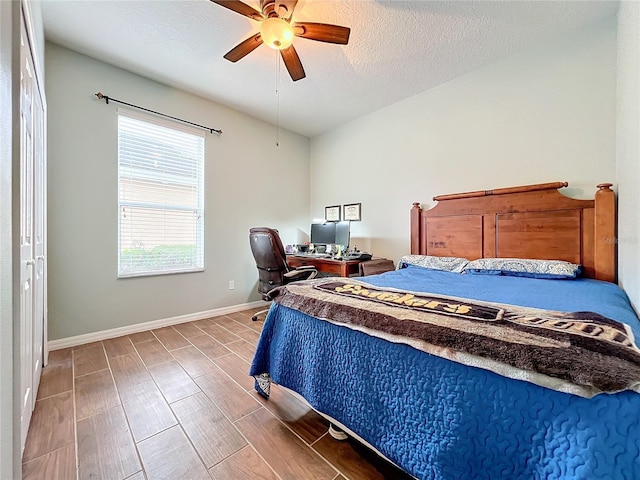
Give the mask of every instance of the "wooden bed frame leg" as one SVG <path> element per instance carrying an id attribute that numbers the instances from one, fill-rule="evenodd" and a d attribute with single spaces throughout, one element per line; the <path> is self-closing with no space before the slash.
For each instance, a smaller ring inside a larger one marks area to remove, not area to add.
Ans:
<path id="1" fill-rule="evenodd" d="M 338 427 L 336 426 L 332 423 L 330 423 L 329 429 L 328 431 L 331 437 L 336 440 L 341 441 L 347 440 L 348 439 L 348 435 Z"/>

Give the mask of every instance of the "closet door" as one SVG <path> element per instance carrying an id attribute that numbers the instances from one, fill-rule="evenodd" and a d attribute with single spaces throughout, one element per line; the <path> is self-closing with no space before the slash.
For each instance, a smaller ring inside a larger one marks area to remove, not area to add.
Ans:
<path id="1" fill-rule="evenodd" d="M 29 50 L 29 44 L 24 23 L 21 21 L 20 90 L 20 223 L 20 343 L 21 432 L 22 448 L 24 445 L 34 403 L 33 378 L 33 358 L 34 354 L 33 341 L 33 311 L 34 297 L 33 282 L 35 262 L 33 240 L 34 155 L 33 150 L 33 86 L 35 82 L 33 64 Z"/>
<path id="2" fill-rule="evenodd" d="M 20 201 L 19 205 L 20 233 L 20 286 L 19 290 L 20 300 L 20 387 L 21 441 L 24 448 L 30 420 L 35 403 L 44 357 L 46 309 L 45 299 L 46 283 L 45 232 L 46 222 L 45 198 L 46 168 L 46 152 L 44 140 L 45 126 L 44 96 L 37 79 L 34 60 L 28 34 L 28 18 L 23 11 L 20 36 L 21 43 L 20 54 L 20 165 L 19 176 Z"/>
<path id="3" fill-rule="evenodd" d="M 38 388 L 45 355 L 45 331 L 46 327 L 45 280 L 46 276 L 45 253 L 46 182 L 44 128 L 44 110 L 40 89 L 35 88 L 33 96 L 33 139 L 34 143 L 33 200 L 34 204 L 33 213 L 33 251 L 34 255 L 33 280 L 33 353 L 32 365 L 33 407 L 35 407 L 35 398 Z"/>

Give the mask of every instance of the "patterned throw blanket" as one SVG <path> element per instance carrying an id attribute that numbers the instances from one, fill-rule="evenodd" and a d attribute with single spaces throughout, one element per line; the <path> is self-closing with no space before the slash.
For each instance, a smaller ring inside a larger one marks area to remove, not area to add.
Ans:
<path id="1" fill-rule="evenodd" d="M 640 352 L 627 325 L 591 312 L 568 313 L 500 304 L 378 287 L 352 279 L 340 278 L 325 278 L 306 282 L 297 282 L 275 289 L 271 295 L 277 303 L 315 317 L 397 343 L 404 343 L 431 354 L 463 364 L 486 369 L 510 378 L 523 380 L 552 389 L 589 398 L 600 393 L 613 393 L 625 390 L 640 391 Z"/>

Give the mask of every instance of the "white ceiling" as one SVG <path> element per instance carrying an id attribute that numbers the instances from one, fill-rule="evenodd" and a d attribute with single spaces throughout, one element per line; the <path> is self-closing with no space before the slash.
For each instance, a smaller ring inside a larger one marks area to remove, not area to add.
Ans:
<path id="1" fill-rule="evenodd" d="M 443 83 L 495 61 L 516 50 L 578 28 L 617 12 L 618 1 L 505 1 L 299 0 L 292 19 L 342 25 L 351 27 L 350 44 L 343 46 L 296 38 L 294 43 L 307 74 L 306 78 L 294 83 L 281 63 L 280 71 L 280 126 L 311 137 L 363 115 Z M 272 123 L 276 123 L 277 102 L 275 92 L 277 72 L 275 51 L 264 45 L 234 64 L 223 59 L 223 55 L 242 40 L 259 31 L 259 23 L 206 0 L 110 0 L 42 0 L 42 9 L 46 38 L 61 45 L 166 84 L 194 93 Z M 247 4 L 259 10 L 259 0 L 245 0 Z"/>

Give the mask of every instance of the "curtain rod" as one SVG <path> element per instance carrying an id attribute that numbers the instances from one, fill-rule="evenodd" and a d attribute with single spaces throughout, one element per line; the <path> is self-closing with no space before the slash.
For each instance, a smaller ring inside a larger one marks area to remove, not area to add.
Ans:
<path id="1" fill-rule="evenodd" d="M 95 94 L 100 100 L 104 99 L 107 105 L 110 101 L 132 107 L 141 110 L 178 121 L 184 123 L 189 124 L 208 131 L 212 134 L 215 133 L 218 135 L 222 135 L 222 130 L 217 129 L 205 126 L 198 124 L 182 119 L 165 114 L 142 107 L 129 103 L 104 95 L 100 92 Z"/>

